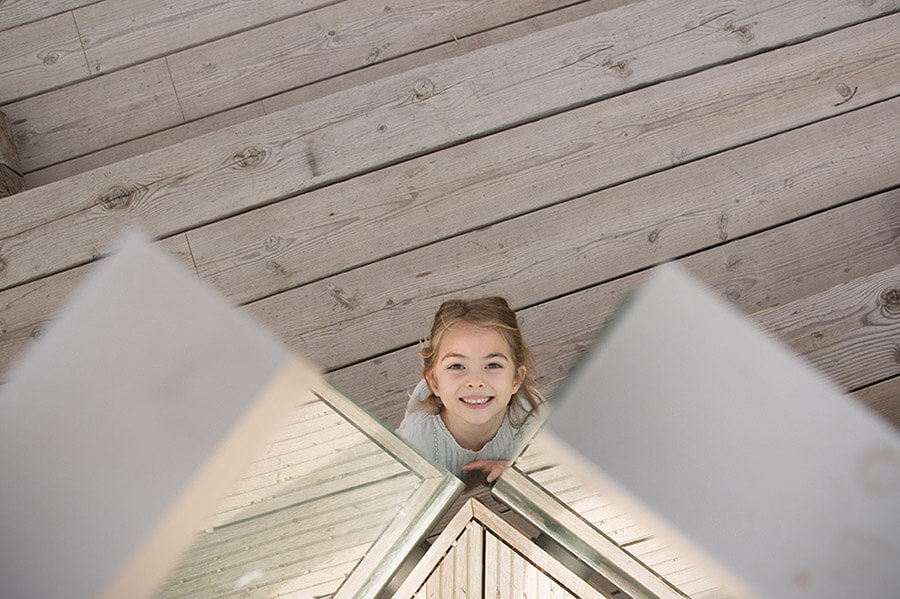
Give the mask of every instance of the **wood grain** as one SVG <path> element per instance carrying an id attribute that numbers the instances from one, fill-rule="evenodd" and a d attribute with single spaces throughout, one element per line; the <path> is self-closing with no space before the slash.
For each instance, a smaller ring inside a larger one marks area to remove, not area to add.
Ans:
<path id="1" fill-rule="evenodd" d="M 767 330 L 782 340 L 821 372 L 825 372 L 842 389 L 852 389 L 900 374 L 900 265 L 881 272 L 837 286 L 825 292 L 789 303 L 755 315 L 755 319 Z M 899 203 L 893 205 L 895 216 L 900 215 Z"/>
<path id="2" fill-rule="evenodd" d="M 442 45 L 428 48 L 310 84 L 298 89 L 287 91 L 254 103 L 218 113 L 106 149 L 101 150 L 29 173 L 26 179 L 27 187 L 42 185 L 160 148 L 234 124 L 332 94 L 422 65 L 465 53 L 548 27 L 567 22 L 614 7 L 632 0 L 618 0 L 614 2 L 596 0 L 586 2 L 486 31 Z"/>
<path id="3" fill-rule="evenodd" d="M 463 99 L 469 86 L 443 87 L 449 77 L 465 76 L 453 60 L 441 64 L 441 77 L 427 69 L 380 81 L 379 90 L 390 92 L 391 102 L 371 104 L 373 90 L 363 85 L 350 107 L 343 104 L 349 99 L 329 98 L 296 111 L 286 110 L 243 127 L 236 127 L 177 146 L 178 151 L 153 152 L 135 163 L 128 161 L 72 180 L 63 198 L 53 183 L 28 205 L 35 208 L 15 220 L 34 232 L 40 226 L 43 238 L 64 239 L 62 232 L 50 235 L 50 229 L 66 229 L 65 222 L 48 223 L 44 218 L 34 219 L 50 203 L 55 213 L 71 214 L 109 193 L 110 186 L 140 190 L 143 197 L 154 197 L 154 215 L 167 214 L 166 219 L 142 217 L 140 223 L 156 236 L 213 219 L 293 193 L 299 189 L 349 175 L 463 136 L 543 112 L 536 104 L 515 102 L 524 97 L 553 106 L 567 93 L 559 77 L 571 75 L 572 98 L 594 97 L 640 83 L 634 78 L 586 78 L 580 69 L 553 69 L 553 78 L 526 78 L 522 84 L 509 87 L 506 78 L 483 75 L 487 88 L 476 93 L 486 110 L 473 115 Z M 835 83 L 827 77 L 841 77 L 850 70 L 873 81 L 858 88 L 876 95 L 889 91 L 893 69 L 875 56 L 896 56 L 896 51 L 869 46 L 853 49 L 841 46 L 867 40 L 883 27 L 890 30 L 877 40 L 890 46 L 891 16 L 829 38 L 773 52 L 772 64 L 763 68 L 773 84 L 789 72 L 808 74 L 830 49 L 859 57 L 857 62 L 822 70 L 820 93 L 811 93 L 808 101 L 792 94 L 773 93 L 785 103 L 806 104 L 811 118 L 816 118 L 816 106 L 830 115 L 876 99 L 861 92 L 836 108 L 831 97 Z M 15 271 L 46 271 L 48 264 L 60 260 L 67 262 L 78 256 L 77 241 L 71 240 L 63 258 L 47 247 L 27 252 L 31 257 L 44 256 L 44 264 L 29 265 L 10 256 L 4 278 L 7 284 L 19 278 Z M 536 52 L 534 44 L 547 32 L 542 32 L 460 58 L 476 65 L 482 60 L 498 60 L 496 52 Z M 681 64 L 708 63 L 716 58 L 711 39 L 684 48 Z M 655 53 L 671 55 L 670 41 L 640 48 L 650 70 L 658 61 Z M 439 92 L 427 100 L 409 101 L 425 76 Z M 122 226 L 106 221 L 90 236 L 96 239 L 113 234 Z M 683 157 L 682 147 L 665 150 L 670 164 L 673 155 Z M 418 136 L 412 148 L 408 135 L 412 123 Z M 201 194 L 211 201 L 180 201 Z M 450 109 L 459 111 L 460 120 L 451 118 Z M 757 70 L 752 61 L 745 61 L 748 69 Z M 519 66 L 530 69 L 535 66 L 533 61 Z M 735 48 L 721 50 L 735 57 Z M 325 111 L 327 118 L 317 117 L 317 110 Z M 810 63 L 803 67 L 804 51 Z M 407 98 L 394 107 L 394 100 Z"/>
<path id="4" fill-rule="evenodd" d="M 363 0 L 348 0 L 322 8 L 311 15 L 301 15 L 180 52 L 168 57 L 173 80 L 187 118 L 191 119 L 291 89 L 430 46 L 446 43 L 482 30 L 570 4 L 573 0 L 507 0 L 488 2 L 417 0 L 400 0 L 384 5 Z"/>
<path id="5" fill-rule="evenodd" d="M 24 179 L 22 175 L 22 170 L 19 163 L 17 150 L 13 140 L 6 114 L 0 111 L 0 197 L 6 197 L 21 192 L 25 187 Z"/>
<path id="6" fill-rule="evenodd" d="M 250 3 L 235 1 L 190 0 L 168 5 L 150 0 L 105 0 L 73 11 L 81 35 L 91 72 L 97 74 L 141 62 L 281 19 L 317 9 L 341 0 L 270 0 Z"/>
<path id="7" fill-rule="evenodd" d="M 257 102 L 216 114 L 200 120 L 183 123 L 162 131 L 122 142 L 107 148 L 102 149 L 27 173 L 25 179 L 27 187 L 32 188 L 61 180 L 97 168 L 173 145 L 230 126 L 265 115 L 262 103 Z"/>
<path id="8" fill-rule="evenodd" d="M 679 179 L 677 184 L 664 172 L 623 186 L 587 196 L 362 267 L 250 304 L 246 309 L 273 330 L 298 353 L 312 357 L 329 370 L 347 360 L 362 359 L 392 349 L 400 337 L 415 342 L 441 298 L 502 293 L 517 307 L 534 304 L 557 294 L 559 290 L 591 286 L 618 275 L 721 243 L 733 236 L 742 236 L 849 200 L 846 196 L 829 197 L 826 193 L 779 193 L 786 174 L 775 173 L 777 204 L 748 195 L 723 195 L 717 192 L 719 181 Z M 349 336 L 358 340 L 351 349 L 337 345 L 336 338 Z M 394 337 L 389 345 L 376 331 L 391 330 Z M 647 197 L 659 197 L 652 205 L 638 200 Z M 758 154 L 752 164 L 768 158 Z M 706 171 L 714 176 L 730 171 Z M 818 168 L 829 164 L 815 161 Z M 540 238 L 539 244 L 527 241 Z"/>
<path id="9" fill-rule="evenodd" d="M 611 105 L 552 119 L 339 183 L 248 214 L 189 232 L 201 275 L 236 301 L 250 301 L 255 296 L 274 293 L 372 259 L 373 246 L 383 255 L 411 248 L 437 236 L 449 236 L 626 179 L 669 160 L 652 141 L 616 140 L 617 125 L 595 135 L 583 133 L 599 114 L 609 115 L 616 124 L 620 115 Z M 705 197 L 716 198 L 718 188 L 729 191 L 719 199 L 736 201 L 737 214 L 725 203 L 707 208 L 711 215 L 719 208 L 725 216 L 725 234 L 739 235 L 740 212 L 769 214 L 777 223 L 780 194 L 790 193 L 812 210 L 822 205 L 822 196 L 834 194 L 838 202 L 894 185 L 894 176 L 883 168 L 884 160 L 900 159 L 895 135 L 878 124 L 881 118 L 891 119 L 900 109 L 896 101 L 866 111 L 852 114 L 678 169 L 667 177 L 629 187 L 635 191 L 622 199 L 616 210 L 626 213 L 644 209 L 641 198 L 659 196 L 676 206 L 691 193 L 697 206 Z M 726 126 L 711 116 L 711 122 L 671 132 L 671 139 L 684 143 L 708 144 L 707 126 L 723 133 Z M 677 223 L 657 230 L 653 250 L 660 251 L 672 234 L 678 239 Z M 289 217 L 301 208 L 308 218 L 301 221 Z M 554 174 L 563 168 L 572 176 L 560 177 Z M 621 119 L 633 108 L 622 106 Z M 853 168 L 843 168 L 844 161 L 852 161 Z M 867 152 L 872 143 L 881 148 Z M 609 166 L 598 170 L 598 161 Z M 620 159 L 625 151 L 631 160 Z M 748 195 L 756 203 L 747 205 Z"/>
<path id="10" fill-rule="evenodd" d="M 462 506 L 392 597 L 399 599 L 414 597 L 452 599 L 459 597 L 531 597 L 598 598 L 604 596 L 576 576 L 503 519 L 473 498 Z"/>
<path id="11" fill-rule="evenodd" d="M 729 300 L 747 314 L 757 312 L 758 297 L 784 304 L 827 291 L 837 281 L 845 282 L 890 268 L 897 263 L 895 244 L 897 227 L 896 216 L 889 217 L 900 196 L 894 191 L 842 208 L 743 239 L 734 241 L 681 260 L 682 265 L 727 298 L 732 288 L 755 290 Z M 593 343 L 616 308 L 645 280 L 648 273 L 644 271 L 520 311 L 523 333 L 536 354 L 539 383 L 551 393 L 555 383 L 565 377 Z M 333 381 L 390 426 L 398 426 L 406 403 L 405 397 L 421 377 L 421 361 L 413 346 L 330 373 Z M 854 247 L 853 260 L 848 260 L 849 247 Z M 422 320 L 420 334 L 424 334 L 427 322 Z M 858 244 L 857 239 L 868 239 L 868 243 Z M 438 305 L 441 298 L 435 298 L 434 306 Z"/>
<path id="12" fill-rule="evenodd" d="M 183 121 L 164 58 L 148 63 L 6 105 L 3 110 L 8 114 L 14 130 L 22 167 L 27 172 L 167 127 Z"/>
<path id="13" fill-rule="evenodd" d="M 412 53 L 395 57 L 388 61 L 378 62 L 361 69 L 338 75 L 295 89 L 289 90 L 263 100 L 267 114 L 289 108 L 389 76 L 441 60 L 460 56 L 492 45 L 506 42 L 517 37 L 607 11 L 637 0 L 590 0 L 489 29 L 466 37 L 457 37 L 453 42 L 424 48 Z"/>
<path id="14" fill-rule="evenodd" d="M 99 0 L 8 0 L 0 5 L 0 31 L 53 16 L 76 8 L 94 3 Z"/>
<path id="15" fill-rule="evenodd" d="M 76 27 L 71 14 L 65 13 L 19 27 L 0 31 L 0 89 L 0 105 L 8 102 L 86 78 L 89 74 Z"/>

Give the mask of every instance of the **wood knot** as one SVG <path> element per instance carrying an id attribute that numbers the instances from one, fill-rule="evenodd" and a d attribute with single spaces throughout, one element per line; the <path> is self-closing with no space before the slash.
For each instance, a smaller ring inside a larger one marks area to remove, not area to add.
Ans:
<path id="1" fill-rule="evenodd" d="M 46 66 L 52 66 L 56 64 L 59 60 L 59 54 L 55 52 L 49 52 L 41 57 L 42 63 Z"/>
<path id="2" fill-rule="evenodd" d="M 278 262 L 274 260 L 270 260 L 266 262 L 265 268 L 268 273 L 273 274 L 284 274 L 284 270 L 282 266 Z"/>
<path id="3" fill-rule="evenodd" d="M 349 295 L 342 289 L 329 283 L 328 287 L 328 291 L 332 298 L 343 308 L 348 310 L 352 310 L 356 308 L 360 305 L 360 301 L 356 296 L 356 294 Z"/>
<path id="4" fill-rule="evenodd" d="M 281 245 L 281 238 L 276 235 L 272 235 L 267 238 L 264 243 L 264 249 L 269 252 L 277 250 Z"/>
<path id="5" fill-rule="evenodd" d="M 856 94 L 858 90 L 858 86 L 851 89 L 849 86 L 844 83 L 841 83 L 836 86 L 836 90 L 839 96 L 844 99 L 837 103 L 833 106 L 839 106 L 845 103 L 850 101 Z"/>
<path id="6" fill-rule="evenodd" d="M 884 314 L 891 317 L 900 315 L 900 289 L 896 288 L 889 288 L 882 292 L 879 298 L 879 304 Z"/>
<path id="7" fill-rule="evenodd" d="M 98 199 L 98 203 L 104 210 L 111 211 L 122 210 L 126 209 L 131 205 L 135 198 L 137 190 L 136 188 L 129 189 L 121 186 L 115 186 Z"/>
<path id="8" fill-rule="evenodd" d="M 749 43 L 755 38 L 751 30 L 751 25 L 747 24 L 736 26 L 733 23 L 729 22 L 723 29 L 726 33 L 734 35 L 743 43 Z"/>
<path id="9" fill-rule="evenodd" d="M 267 151 L 251 146 L 240 152 L 236 153 L 232 156 L 232 166 L 236 168 L 247 168 L 257 166 L 265 161 L 267 157 Z"/>
<path id="10" fill-rule="evenodd" d="M 725 295 L 732 301 L 738 301 L 742 297 L 742 293 L 740 288 L 737 284 L 732 284 L 727 287 L 725 291 Z"/>
<path id="11" fill-rule="evenodd" d="M 4 273 L 8 267 L 8 265 L 5 259 L 1 256 L 0 257 L 0 274 Z"/>
<path id="12" fill-rule="evenodd" d="M 435 96 L 435 87 L 432 81 L 426 78 L 415 82 L 413 93 L 415 99 L 420 100 L 425 100 Z"/>
<path id="13" fill-rule="evenodd" d="M 615 61 L 608 56 L 601 64 L 613 71 L 620 76 L 624 78 L 630 76 L 633 72 L 630 65 L 633 59 Z"/>
<path id="14" fill-rule="evenodd" d="M 657 242 L 659 237 L 660 233 L 658 229 L 655 229 L 649 233 L 648 238 L 648 242 L 652 244 Z"/>
<path id="15" fill-rule="evenodd" d="M 729 237 L 728 230 L 728 217 L 726 213 L 722 213 L 719 218 L 718 221 L 719 237 L 722 242 L 727 241 Z"/>

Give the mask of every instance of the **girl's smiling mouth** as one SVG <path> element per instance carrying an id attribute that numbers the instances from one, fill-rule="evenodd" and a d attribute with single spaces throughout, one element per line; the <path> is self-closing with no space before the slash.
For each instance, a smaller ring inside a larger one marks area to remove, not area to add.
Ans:
<path id="1" fill-rule="evenodd" d="M 482 407 L 487 405 L 495 397 L 487 395 L 469 395 L 460 397 L 460 401 L 461 401 L 468 406 L 473 407 Z"/>

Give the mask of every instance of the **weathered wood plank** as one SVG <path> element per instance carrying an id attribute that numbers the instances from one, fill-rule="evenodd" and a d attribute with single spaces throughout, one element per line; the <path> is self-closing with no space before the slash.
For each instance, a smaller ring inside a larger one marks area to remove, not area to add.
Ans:
<path id="1" fill-rule="evenodd" d="M 8 0 L 0 4 L 0 30 L 4 30 L 49 17 L 83 6 L 97 2 L 100 0 Z"/>
<path id="2" fill-rule="evenodd" d="M 89 74 L 76 27 L 71 15 L 66 13 L 0 32 L 0 105 L 20 98 L 86 78 Z"/>
<path id="3" fill-rule="evenodd" d="M 8 114 L 14 131 L 22 169 L 28 171 L 136 137 L 179 123 L 183 120 L 164 59 L 151 62 L 6 105 L 3 110 Z"/>
<path id="4" fill-rule="evenodd" d="M 301 15 L 173 54 L 168 58 L 174 83 L 186 117 L 192 119 L 259 98 L 275 94 L 341 73 L 434 45 L 440 44 L 518 19 L 571 4 L 574 0 L 495 0 L 491 2 L 420 0 L 398 0 L 386 5 L 365 0 L 346 0 L 340 3 L 325 7 L 310 15 Z"/>
<path id="5" fill-rule="evenodd" d="M 757 304 L 762 299 L 784 304 L 823 292 L 838 282 L 844 282 L 889 268 L 896 264 L 897 213 L 893 208 L 900 199 L 900 192 L 895 191 L 711 249 L 681 260 L 681 264 L 748 314 L 759 311 Z M 552 391 L 554 382 L 563 378 L 591 345 L 611 314 L 647 276 L 646 271 L 520 311 L 523 331 L 537 357 L 539 384 Z M 406 403 L 406 395 L 421 377 L 417 347 L 413 346 L 331 373 L 331 379 L 389 426 L 398 426 Z M 745 290 L 742 294 L 728 293 L 734 287 Z M 424 335 L 427 320 L 422 320 L 420 334 Z M 442 298 L 431 299 L 436 307 Z M 853 259 L 848 260 L 851 247 Z"/>
<path id="6" fill-rule="evenodd" d="M 770 332 L 774 334 L 843 389 L 852 389 L 886 378 L 900 375 L 900 265 L 893 268 L 837 286 L 826 292 L 792 302 L 755 315 L 755 319 Z M 900 203 L 894 203 L 893 216 L 900 218 Z"/>
<path id="7" fill-rule="evenodd" d="M 895 377 L 855 392 L 854 397 L 867 405 L 900 430 L 900 377 Z"/>
<path id="8" fill-rule="evenodd" d="M 251 104 L 216 114 L 200 120 L 183 123 L 162 131 L 120 143 L 108 148 L 103 149 L 34 171 L 25 174 L 26 187 L 32 188 L 61 180 L 97 168 L 173 145 L 215 131 L 265 115 L 262 103 L 256 102 Z"/>
<path id="9" fill-rule="evenodd" d="M 73 178 L 64 185 L 50 184 L 28 202 L 29 210 L 1 229 L 30 237 L 53 238 L 59 242 L 28 250 L 28 257 L 44 256 L 43 264 L 26 264 L 24 260 L 8 258 L 2 284 L 6 286 L 53 269 L 49 264 L 82 260 L 90 256 L 78 246 L 102 244 L 127 222 L 137 221 L 153 235 L 163 235 L 288 195 L 308 186 L 324 183 L 467 136 L 559 108 L 559 99 L 594 98 L 639 84 L 643 77 L 670 76 L 660 57 L 674 54 L 672 38 L 641 46 L 630 77 L 604 76 L 577 67 L 580 51 L 568 54 L 572 69 L 555 62 L 544 77 L 532 72 L 541 64 L 545 32 L 541 32 L 462 57 L 381 81 L 377 87 L 363 86 L 350 98 L 330 98 L 208 136 Z M 821 71 L 818 92 L 808 91 L 808 99 L 787 93 L 779 96 L 785 104 L 806 104 L 811 118 L 819 118 L 869 103 L 889 91 L 896 68 L 884 63 L 898 54 L 891 46 L 892 16 L 817 41 L 777 51 L 766 66 L 747 60 L 747 68 L 795 78 L 823 68 L 812 56 L 848 44 L 843 55 L 855 58 L 842 66 L 839 62 Z M 720 31 L 711 20 L 709 34 L 699 40 L 694 29 L 679 54 L 679 65 L 696 67 L 748 52 L 744 44 L 735 49 L 731 33 Z M 110 187 L 130 191 L 132 208 L 96 224 L 97 231 L 64 234 L 66 219 L 51 223 L 55 216 L 78 214 L 109 193 Z M 470 109 L 474 82 L 456 85 L 483 61 L 498 61 L 507 52 L 518 52 L 525 72 L 480 73 L 486 87 L 477 91 L 479 110 L 475 115 Z M 853 97 L 843 103 L 830 77 L 845 78 L 854 73 L 852 81 L 865 80 Z M 779 14 L 781 20 L 796 22 L 795 34 L 807 36 L 821 25 L 811 25 L 804 14 L 795 19 Z M 612 17 L 633 5 L 604 14 L 603 27 L 617 23 Z M 436 85 L 434 96 L 426 91 L 415 86 L 427 79 Z M 861 37 L 880 41 L 864 48 L 851 48 Z M 670 149 L 669 161 L 686 156 L 681 145 Z M 153 214 L 134 215 L 133 209 L 153 203 Z M 816 23 L 828 24 L 830 18 L 817 13 Z M 410 142 L 410 123 L 415 123 L 417 138 Z M 760 43 L 770 41 L 767 34 L 753 38 Z M 746 72 L 732 75 L 730 79 L 747 77 Z M 878 51 L 880 42 L 889 46 Z"/>
<path id="10" fill-rule="evenodd" d="M 0 110 L 0 197 L 6 197 L 21 192 L 25 187 L 24 179 L 22 175 L 22 170 L 19 162 L 17 149 L 13 140 L 8 119 L 5 113 Z"/>
<path id="11" fill-rule="evenodd" d="M 152 151 L 253 118 L 288 108 L 335 93 L 344 92 L 350 88 L 426 64 L 456 56 L 548 27 L 572 21 L 594 13 L 612 8 L 615 4 L 634 0 L 591 0 L 587 2 L 476 34 L 453 43 L 432 47 L 330 78 L 247 105 L 182 124 L 167 130 L 26 174 L 26 183 L 29 188 L 47 184 L 83 172 Z"/>
<path id="12" fill-rule="evenodd" d="M 237 301 L 249 301 L 255 295 L 270 294 L 372 259 L 373 246 L 388 254 L 504 218 L 517 211 L 523 212 L 639 174 L 643 169 L 665 164 L 667 154 L 640 142 L 604 142 L 604 135 L 574 137 L 598 116 L 585 110 L 584 118 L 575 114 L 471 143 L 315 191 L 281 203 L 189 233 L 201 276 Z M 895 134 L 881 124 L 900 112 L 900 103 L 893 102 L 868 112 L 855 113 L 684 168 L 684 175 L 655 186 L 642 183 L 622 205 L 642 206 L 642 197 L 666 197 L 703 188 L 729 190 L 729 196 L 746 194 L 762 204 L 753 210 L 777 210 L 783 189 L 804 200 L 809 211 L 820 205 L 822 195 L 834 193 L 837 201 L 881 190 L 897 183 L 893 174 L 883 168 L 884 161 L 900 160 Z M 710 128 L 721 132 L 729 124 L 713 121 L 670 133 L 679 143 L 701 143 Z M 304 223 L 292 218 L 300 209 L 308 217 Z M 617 122 L 620 115 L 609 108 L 603 112 Z M 596 169 L 597 162 L 608 163 L 608 168 Z M 562 167 L 568 176 L 554 175 Z M 625 120 L 630 104 L 621 110 Z M 868 153 L 872 143 L 881 148 Z M 606 137 L 615 137 L 616 125 Z M 632 160 L 620 159 L 626 151 Z M 531 148 L 541 139 L 540 150 Z M 683 199 L 673 197 L 673 206 Z"/>
<path id="13" fill-rule="evenodd" d="M 365 68 L 340 75 L 263 99 L 263 103 L 268 114 L 314 100 L 392 75 L 438 61 L 460 56 L 492 45 L 506 42 L 517 37 L 578 20 L 602 12 L 639 0 L 587 0 L 587 1 L 487 30 L 462 38 L 457 37 L 454 42 L 425 48 L 413 53 L 393 58 L 389 61 L 376 63 Z"/>
<path id="14" fill-rule="evenodd" d="M 168 5 L 150 0 L 106 0 L 73 11 L 92 73 L 102 73 L 157 57 L 267 23 L 320 8 L 342 0 L 269 0 L 249 3 L 236 0 L 191 0 Z"/>
<path id="15" fill-rule="evenodd" d="M 759 179 L 751 179 L 751 188 L 736 194 L 722 194 L 721 175 L 732 176 L 734 171 L 709 168 L 701 161 L 593 194 L 327 278 L 248 305 L 246 309 L 302 355 L 307 355 L 327 369 L 393 349 L 400 339 L 416 340 L 436 307 L 435 297 L 502 293 L 516 306 L 535 304 L 564 290 L 590 286 L 628 271 L 635 270 L 845 202 L 848 196 L 832 196 L 813 179 L 807 193 L 800 178 L 794 180 L 800 187 L 796 194 L 784 190 L 784 181 L 797 173 L 784 173 L 777 162 L 768 162 L 785 149 L 770 156 L 755 153 L 749 164 L 762 166 Z M 833 162 L 826 156 L 813 158 L 807 165 L 842 178 L 842 162 Z M 891 172 L 879 183 L 882 188 L 895 184 L 897 173 Z M 752 185 L 761 179 L 775 185 L 767 192 Z M 900 103 L 878 106 L 889 115 Z M 357 340 L 351 348 L 337 341 L 348 337 Z M 746 183 L 738 176 L 731 179 L 742 189 Z M 803 154 L 806 149 L 793 145 L 788 147 Z M 650 205 L 645 201 L 647 197 L 660 198 Z M 390 339 L 378 333 L 390 329 Z M 894 152 L 900 151 L 893 131 L 894 142 Z M 895 249 L 887 247 L 893 260 Z"/>

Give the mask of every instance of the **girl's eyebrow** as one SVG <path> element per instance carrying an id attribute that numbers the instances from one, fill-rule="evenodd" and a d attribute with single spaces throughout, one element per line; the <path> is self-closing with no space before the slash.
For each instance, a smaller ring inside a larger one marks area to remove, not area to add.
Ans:
<path id="1" fill-rule="evenodd" d="M 490 359 L 501 358 L 509 360 L 509 357 L 503 353 L 496 352 L 487 355 L 483 359 Z M 467 356 L 457 353 L 448 353 L 443 356 L 440 360 L 444 360 L 448 358 L 459 359 L 466 359 Z"/>

